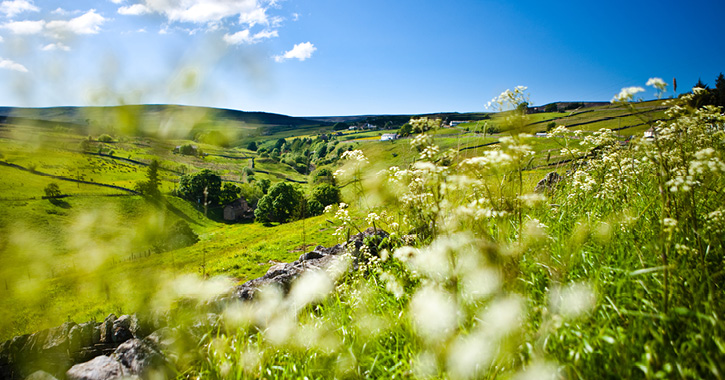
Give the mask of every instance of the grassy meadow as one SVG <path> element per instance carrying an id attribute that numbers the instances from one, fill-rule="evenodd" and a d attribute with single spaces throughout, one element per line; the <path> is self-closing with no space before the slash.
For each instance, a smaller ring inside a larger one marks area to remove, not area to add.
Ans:
<path id="1" fill-rule="evenodd" d="M 0 341 L 72 321 L 102 320 L 108 313 L 162 313 L 181 307 L 179 300 L 215 298 L 237 284 L 262 276 L 275 263 L 292 261 L 318 245 L 331 246 L 370 226 L 390 233 L 384 241 L 368 240 L 353 264 L 352 252 L 341 256 L 337 268 L 304 274 L 287 295 L 266 288 L 254 302 L 234 304 L 219 313 L 220 323 L 199 324 L 199 318 L 169 318 L 179 334 L 191 328 L 204 330 L 195 342 L 177 346 L 171 356 L 178 378 L 423 378 L 427 379 L 522 378 L 721 378 L 725 369 L 725 293 L 722 288 L 725 254 L 725 119 L 721 109 L 690 107 L 691 94 L 679 100 L 623 103 L 558 112 L 521 114 L 511 111 L 482 114 L 480 120 L 392 141 L 379 141 L 380 130 L 331 136 L 331 124 L 269 124 L 231 119 L 226 113 L 205 114 L 197 109 L 160 108 L 142 119 L 134 108 L 92 109 L 81 122 L 67 111 L 42 111 L 55 122 L 32 123 L 33 112 L 26 110 L 0 127 Z M 227 183 L 294 182 L 305 195 L 313 190 L 312 172 L 321 167 L 333 168 L 344 203 L 319 216 L 282 223 L 224 223 L 218 208 L 205 214 L 204 207 L 177 196 L 181 175 L 211 169 Z M 181 220 L 199 237 L 196 243 L 171 249 L 162 248 L 169 226 Z M 145 180 L 152 160 L 158 160 L 160 200 L 141 196 L 134 186 Z M 554 170 L 564 178 L 541 192 L 533 192 L 539 180 Z M 184 155 L 171 152 L 183 144 L 193 144 L 206 155 Z M 45 200 L 46 188 L 53 182 L 66 197 Z M 181 133 L 163 125 L 177 112 Z M 644 139 L 643 132 L 653 126 L 660 132 L 656 139 Z M 261 150 L 246 149 L 253 140 Z"/>

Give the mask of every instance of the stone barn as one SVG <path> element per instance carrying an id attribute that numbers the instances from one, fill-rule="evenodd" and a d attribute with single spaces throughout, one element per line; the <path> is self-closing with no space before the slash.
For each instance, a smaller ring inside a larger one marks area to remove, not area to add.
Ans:
<path id="1" fill-rule="evenodd" d="M 225 221 L 232 221 L 249 220 L 254 218 L 254 210 L 247 202 L 244 198 L 240 198 L 224 206 L 223 215 Z"/>

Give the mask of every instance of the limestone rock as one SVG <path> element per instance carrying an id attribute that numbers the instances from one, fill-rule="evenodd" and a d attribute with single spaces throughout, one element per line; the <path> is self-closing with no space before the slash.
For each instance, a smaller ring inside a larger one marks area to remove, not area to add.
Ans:
<path id="1" fill-rule="evenodd" d="M 535 188 L 535 192 L 537 193 L 550 192 L 554 190 L 559 182 L 561 182 L 564 178 L 556 172 L 550 172 L 541 180 L 537 184 Z"/>
<path id="2" fill-rule="evenodd" d="M 142 376 L 153 370 L 157 370 L 163 367 L 165 363 L 164 356 L 160 353 L 151 340 L 141 340 L 133 338 L 127 341 L 119 346 L 111 357 L 121 363 L 126 370 L 126 373 L 134 375 Z"/>
<path id="3" fill-rule="evenodd" d="M 106 380 L 119 378 L 126 375 L 123 365 L 118 361 L 111 358 L 111 357 L 103 355 L 84 363 L 75 365 L 66 372 L 66 376 L 68 380 Z"/>
<path id="4" fill-rule="evenodd" d="M 112 342 L 118 344 L 125 342 L 128 340 L 133 338 L 133 335 L 131 331 L 132 317 L 128 315 L 123 315 L 113 322 L 113 331 Z"/>
<path id="5" fill-rule="evenodd" d="M 40 370 L 33 372 L 32 374 L 25 378 L 25 380 L 58 380 L 56 377 L 44 371 Z"/>
<path id="6" fill-rule="evenodd" d="M 113 343 L 114 329 L 114 323 L 117 318 L 114 314 L 109 314 L 100 325 L 100 343 Z"/>

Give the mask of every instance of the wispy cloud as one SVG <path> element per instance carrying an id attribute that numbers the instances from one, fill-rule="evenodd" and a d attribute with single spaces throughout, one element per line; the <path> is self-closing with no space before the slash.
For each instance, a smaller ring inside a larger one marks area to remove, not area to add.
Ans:
<path id="1" fill-rule="evenodd" d="M 26 11 L 31 12 L 37 12 L 41 9 L 34 5 L 32 1 L 22 0 L 13 0 L 11 1 L 3 1 L 0 4 L 0 13 L 4 13 L 7 18 L 12 18 L 21 13 Z"/>
<path id="2" fill-rule="evenodd" d="M 46 51 L 70 51 L 71 49 L 70 47 L 62 43 L 58 42 L 59 43 L 53 43 L 46 45 L 41 48 L 41 50 Z"/>
<path id="3" fill-rule="evenodd" d="M 127 6 L 123 6 L 118 9 L 117 12 L 122 15 L 141 15 L 147 13 L 151 12 L 150 11 L 145 5 L 141 4 L 132 4 L 134 5 Z"/>
<path id="4" fill-rule="evenodd" d="M 10 60 L 6 59 L 0 58 L 0 69 L 6 69 L 20 72 L 27 73 L 28 72 L 27 68 L 20 64 Z"/>
<path id="5" fill-rule="evenodd" d="M 298 59 L 299 61 L 303 61 L 310 58 L 317 49 L 312 43 L 308 42 L 303 43 L 295 44 L 293 48 L 283 54 L 274 57 L 275 61 L 279 62 L 283 62 L 289 59 Z"/>
<path id="6" fill-rule="evenodd" d="M 253 34 L 251 33 L 249 29 L 246 29 L 233 34 L 225 34 L 223 38 L 226 43 L 232 45 L 251 44 L 255 44 L 269 38 L 278 37 L 278 32 L 275 30 L 266 30 Z"/>

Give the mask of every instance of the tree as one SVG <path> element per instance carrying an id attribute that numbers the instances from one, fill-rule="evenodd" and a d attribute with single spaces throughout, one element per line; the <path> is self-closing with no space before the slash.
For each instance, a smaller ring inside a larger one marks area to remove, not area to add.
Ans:
<path id="1" fill-rule="evenodd" d="M 328 205 L 340 203 L 340 198 L 341 196 L 340 191 L 337 187 L 327 183 L 323 183 L 313 188 L 312 193 L 311 199 L 316 201 L 320 203 L 323 207 Z"/>
<path id="2" fill-rule="evenodd" d="M 239 195 L 241 191 L 240 187 L 228 182 L 223 184 L 220 193 L 220 204 L 225 205 L 234 201 L 239 198 Z"/>
<path id="3" fill-rule="evenodd" d="M 527 102 L 523 102 L 519 104 L 518 104 L 516 108 L 516 111 L 520 114 L 524 115 L 528 113 L 528 109 L 529 103 Z"/>
<path id="4" fill-rule="evenodd" d="M 315 184 L 327 183 L 332 185 L 336 185 L 336 181 L 333 174 L 332 169 L 325 167 L 318 169 L 312 173 L 312 183 Z"/>
<path id="5" fill-rule="evenodd" d="M 347 123 L 343 122 L 338 122 L 333 125 L 333 130 L 336 131 L 345 130 L 349 129 L 349 125 Z"/>
<path id="6" fill-rule="evenodd" d="M 184 175 L 181 177 L 178 192 L 181 197 L 201 205 L 206 201 L 207 205 L 218 205 L 221 191 L 221 176 L 208 169 L 204 169 L 197 173 Z"/>
<path id="7" fill-rule="evenodd" d="M 255 187 L 259 188 L 259 189 L 263 195 L 267 194 L 271 186 L 271 182 L 268 178 L 263 178 L 255 183 Z"/>
<path id="8" fill-rule="evenodd" d="M 283 150 L 283 148 L 286 144 L 286 140 L 283 138 L 281 138 L 277 140 L 274 146 L 274 149 L 280 152 L 284 151 Z"/>
<path id="9" fill-rule="evenodd" d="M 48 184 L 44 189 L 45 195 L 46 193 L 46 198 L 56 198 L 61 196 L 62 194 L 59 187 L 55 182 Z"/>
<path id="10" fill-rule="evenodd" d="M 411 124 L 407 123 L 402 126 L 401 127 L 398 132 L 399 136 L 404 137 L 410 136 L 410 135 L 413 131 L 413 127 Z"/>
<path id="11" fill-rule="evenodd" d="M 715 93 L 716 93 L 717 101 L 717 105 L 723 107 L 725 107 L 725 76 L 723 76 L 723 73 L 720 73 L 716 80 Z"/>
<path id="12" fill-rule="evenodd" d="M 159 164 L 157 160 L 152 160 L 147 170 L 147 180 L 138 182 L 135 187 L 135 190 L 144 195 L 150 197 L 158 197 L 160 193 L 159 187 L 160 181 L 158 177 L 158 170 Z"/>
<path id="13" fill-rule="evenodd" d="M 257 151 L 258 147 L 255 141 L 252 141 L 248 143 L 246 149 L 247 149 L 251 151 Z"/>
<path id="14" fill-rule="evenodd" d="M 545 112 L 558 112 L 558 105 L 555 103 L 550 103 L 545 106 Z"/>
<path id="15" fill-rule="evenodd" d="M 278 182 L 270 188 L 268 193 L 259 200 L 255 213 L 255 217 L 258 221 L 266 223 L 269 222 L 276 222 L 283 223 L 291 220 L 298 216 L 298 211 L 303 199 L 301 192 L 296 187 L 289 183 L 285 182 Z"/>

